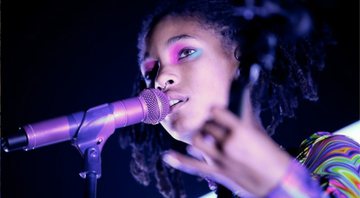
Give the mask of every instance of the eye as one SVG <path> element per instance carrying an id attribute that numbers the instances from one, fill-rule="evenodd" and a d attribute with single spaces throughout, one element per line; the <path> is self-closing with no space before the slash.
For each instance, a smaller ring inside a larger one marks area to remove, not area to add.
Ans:
<path id="1" fill-rule="evenodd" d="M 147 81 L 151 80 L 151 72 L 147 72 L 146 74 L 145 72 L 144 79 Z"/>
<path id="2" fill-rule="evenodd" d="M 193 49 L 184 48 L 186 49 L 182 49 L 179 53 L 179 59 L 182 59 L 187 57 L 191 55 L 197 51 Z"/>
<path id="3" fill-rule="evenodd" d="M 148 85 L 148 87 L 153 87 L 153 84 L 157 75 L 159 67 L 159 63 L 157 62 L 156 62 L 153 67 L 144 73 L 143 77 L 145 81 Z"/>

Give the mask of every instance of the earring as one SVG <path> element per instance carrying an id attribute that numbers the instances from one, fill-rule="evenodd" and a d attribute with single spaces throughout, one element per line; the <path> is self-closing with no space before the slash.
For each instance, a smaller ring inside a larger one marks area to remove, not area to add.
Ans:
<path id="1" fill-rule="evenodd" d="M 240 68 L 241 67 L 237 67 L 237 70 L 236 68 L 234 79 L 239 79 L 241 73 Z"/>

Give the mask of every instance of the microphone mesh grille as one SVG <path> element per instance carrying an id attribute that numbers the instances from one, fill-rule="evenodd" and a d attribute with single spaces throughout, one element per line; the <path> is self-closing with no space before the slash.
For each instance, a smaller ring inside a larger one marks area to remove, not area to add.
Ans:
<path id="1" fill-rule="evenodd" d="M 145 101 L 148 111 L 143 122 L 149 124 L 153 124 L 153 125 L 157 124 L 166 117 L 170 110 L 170 106 L 168 97 L 161 91 L 157 89 L 145 89 L 140 93 L 139 97 L 143 99 Z"/>

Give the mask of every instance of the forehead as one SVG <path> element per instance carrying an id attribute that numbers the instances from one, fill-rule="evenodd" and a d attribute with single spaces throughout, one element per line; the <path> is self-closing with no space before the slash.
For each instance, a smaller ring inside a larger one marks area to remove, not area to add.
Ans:
<path id="1" fill-rule="evenodd" d="M 156 25 L 150 36 L 147 40 L 146 45 L 146 52 L 148 53 L 154 50 L 159 50 L 159 48 L 165 48 L 172 44 L 177 42 L 179 40 L 192 39 L 202 41 L 209 41 L 221 43 L 221 38 L 220 34 L 216 33 L 215 29 L 200 23 L 197 19 L 189 17 L 185 17 L 167 16 Z"/>

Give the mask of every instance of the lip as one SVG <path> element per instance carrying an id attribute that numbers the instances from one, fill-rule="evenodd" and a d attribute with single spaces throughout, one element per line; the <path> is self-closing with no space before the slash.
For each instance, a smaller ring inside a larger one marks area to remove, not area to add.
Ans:
<path id="1" fill-rule="evenodd" d="M 173 100 L 177 100 L 181 101 L 175 104 L 170 106 L 170 113 L 172 113 L 182 107 L 189 99 L 189 97 L 181 95 L 182 94 L 172 93 L 167 93 L 167 95 L 170 101 Z"/>
<path id="2" fill-rule="evenodd" d="M 171 106 L 170 107 L 170 113 L 173 113 L 174 112 L 183 106 L 187 101 L 182 101 L 180 102 L 175 104 Z"/>

